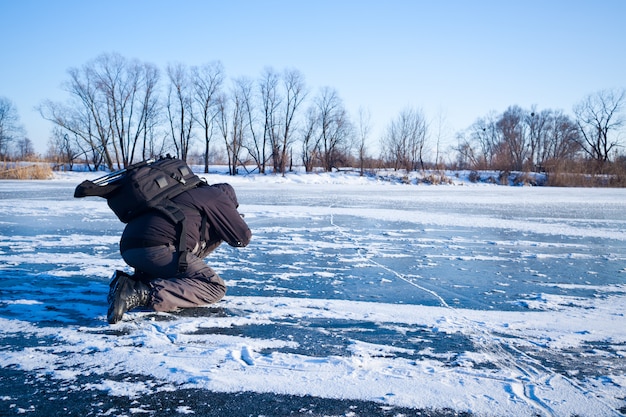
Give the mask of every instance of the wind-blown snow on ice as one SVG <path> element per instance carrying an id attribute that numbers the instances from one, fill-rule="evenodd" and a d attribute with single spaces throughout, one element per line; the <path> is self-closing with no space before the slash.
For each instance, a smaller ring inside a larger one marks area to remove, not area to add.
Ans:
<path id="1" fill-rule="evenodd" d="M 208 174 L 208 182 L 230 182 L 236 188 L 245 218 L 253 232 L 253 242 L 244 250 L 223 246 L 207 260 L 230 286 L 226 298 L 216 305 L 179 313 L 132 312 L 119 324 L 110 327 L 105 320 L 108 280 L 113 270 L 126 268 L 116 248 L 123 227 L 101 199 L 72 199 L 73 188 L 89 174 L 64 174 L 51 181 L 0 182 L 0 367 L 47 375 L 70 384 L 87 375 L 91 382 L 72 389 L 107 392 L 112 396 L 139 398 L 152 392 L 192 387 L 222 392 L 247 391 L 363 400 L 419 409 L 450 409 L 482 415 L 618 416 L 626 410 L 626 325 L 626 191 L 613 189 L 571 189 L 461 185 L 435 186 L 390 184 L 350 175 L 312 175 L 228 177 Z M 142 379 L 127 380 L 114 376 L 143 375 Z"/>

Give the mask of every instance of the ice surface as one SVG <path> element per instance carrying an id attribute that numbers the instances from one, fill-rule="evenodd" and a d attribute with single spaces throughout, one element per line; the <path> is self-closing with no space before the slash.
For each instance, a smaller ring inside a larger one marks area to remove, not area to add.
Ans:
<path id="1" fill-rule="evenodd" d="M 80 398 L 93 415 L 163 415 L 202 414 L 202 407 L 217 407 L 215 401 L 201 402 L 212 394 L 258 396 L 259 410 L 250 405 L 238 415 L 279 415 L 261 407 L 266 394 L 290 399 L 295 415 L 313 413 L 338 415 L 332 400 L 353 401 L 339 415 L 371 415 L 373 403 L 381 415 L 467 413 L 480 416 L 619 416 L 626 412 L 626 190 L 449 185 L 435 186 L 394 184 L 356 176 L 334 174 L 232 177 L 207 175 L 208 182 L 230 182 L 239 194 L 240 208 L 253 232 L 253 242 L 243 250 L 222 246 L 207 261 L 228 283 L 227 297 L 217 305 L 174 313 L 132 312 L 117 326 L 105 323 L 107 282 L 113 270 L 126 268 L 116 246 L 123 227 L 101 199 L 72 199 L 74 186 L 92 174 L 68 173 L 49 181 L 1 181 L 0 193 L 0 415 L 24 413 L 69 415 L 52 405 L 66 397 Z M 51 401 L 41 402 L 13 383 L 27 380 L 34 390 L 44 390 Z"/>

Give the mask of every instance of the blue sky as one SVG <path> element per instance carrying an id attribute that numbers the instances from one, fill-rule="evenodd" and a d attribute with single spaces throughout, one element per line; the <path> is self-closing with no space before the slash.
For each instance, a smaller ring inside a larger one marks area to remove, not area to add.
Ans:
<path id="1" fill-rule="evenodd" d="M 82 66 L 102 53 L 117 52 L 124 56 L 155 64 L 164 72 L 167 63 L 197 65 L 217 60 L 221 61 L 229 78 L 259 76 L 264 67 L 299 69 L 313 95 L 324 86 L 335 88 L 354 119 L 361 106 L 372 114 L 373 132 L 370 140 L 374 143 L 391 120 L 407 107 L 420 108 L 435 127 L 442 120 L 447 143 L 454 143 L 454 134 L 492 111 L 501 112 L 511 105 L 565 110 L 569 115 L 573 106 L 588 94 L 607 88 L 626 88 L 626 0 L 571 1 L 470 1 L 330 0 L 302 1 L 116 0 L 86 1 L 60 0 L 0 0 L 0 38 L 3 42 L 0 70 L 0 96 L 9 98 L 17 107 L 22 123 L 39 153 L 45 151 L 52 126 L 33 109 L 44 100 L 64 101 L 69 97 L 60 85 L 69 79 L 67 69 Z"/>

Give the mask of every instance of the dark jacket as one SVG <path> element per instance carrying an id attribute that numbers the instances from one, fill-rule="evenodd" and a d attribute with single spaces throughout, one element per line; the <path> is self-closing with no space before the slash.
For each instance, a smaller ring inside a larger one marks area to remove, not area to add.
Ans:
<path id="1" fill-rule="evenodd" d="M 187 249 L 203 256 L 209 253 L 223 241 L 234 247 L 245 247 L 251 240 L 251 231 L 237 210 L 238 203 L 234 189 L 228 184 L 217 184 L 210 186 L 202 186 L 186 191 L 171 200 L 184 212 L 187 236 L 186 243 Z M 145 246 L 155 246 L 159 244 L 177 244 L 177 232 L 176 225 L 165 216 L 157 211 L 150 211 L 130 221 L 123 232 L 120 244 L 122 253 L 126 248 L 137 246 L 136 242 L 142 240 L 146 242 Z M 201 237 L 202 219 L 203 214 L 206 218 L 205 235 Z M 198 250 L 198 246 L 203 242 L 204 249 Z"/>

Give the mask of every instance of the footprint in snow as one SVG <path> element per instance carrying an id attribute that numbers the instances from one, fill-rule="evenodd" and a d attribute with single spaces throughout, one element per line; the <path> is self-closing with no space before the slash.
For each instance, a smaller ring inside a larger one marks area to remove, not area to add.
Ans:
<path id="1" fill-rule="evenodd" d="M 245 365 L 250 366 L 254 366 L 255 362 L 253 357 L 252 352 L 249 347 L 244 345 L 241 349 L 240 351 L 234 351 L 232 352 L 232 356 L 236 361 L 240 362 Z"/>

